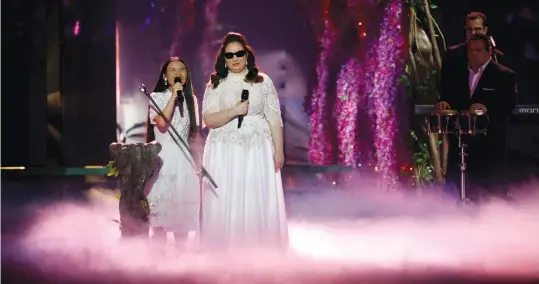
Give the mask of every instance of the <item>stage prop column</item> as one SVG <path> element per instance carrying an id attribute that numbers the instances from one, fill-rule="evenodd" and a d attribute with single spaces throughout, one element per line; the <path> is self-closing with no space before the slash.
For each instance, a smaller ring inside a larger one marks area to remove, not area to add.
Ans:
<path id="1" fill-rule="evenodd" d="M 149 211 L 151 206 L 148 202 L 144 190 L 154 171 L 155 166 L 158 159 L 158 154 L 163 147 L 158 143 L 152 142 L 150 143 L 124 144 L 120 143 L 112 143 L 109 147 L 111 157 L 119 174 L 121 194 L 119 204 L 120 222 L 121 226 L 120 228 L 122 237 L 131 237 L 148 235 L 149 229 Z"/>

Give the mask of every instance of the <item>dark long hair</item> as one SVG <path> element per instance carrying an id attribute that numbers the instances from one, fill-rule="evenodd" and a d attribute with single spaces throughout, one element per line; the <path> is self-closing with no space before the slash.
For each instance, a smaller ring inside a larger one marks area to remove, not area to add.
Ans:
<path id="1" fill-rule="evenodd" d="M 258 83 L 263 82 L 263 77 L 259 75 L 259 71 L 256 65 L 256 61 L 253 49 L 247 42 L 245 38 L 242 34 L 233 32 L 229 32 L 224 38 L 221 45 L 216 57 L 216 61 L 214 67 L 214 71 L 211 75 L 210 80 L 214 89 L 219 85 L 220 81 L 228 76 L 229 71 L 226 65 L 225 57 L 224 56 L 226 47 L 229 43 L 236 42 L 240 43 L 247 52 L 247 68 L 249 71 L 245 77 L 246 82 Z"/>
<path id="2" fill-rule="evenodd" d="M 194 137 L 198 132 L 198 127 L 196 123 L 196 110 L 198 106 L 194 106 L 194 98 L 193 100 L 194 93 L 191 80 L 191 74 L 187 65 L 184 60 L 177 57 L 171 57 L 162 65 L 160 74 L 157 81 L 153 91 L 155 93 L 161 92 L 165 92 L 168 88 L 163 77 L 164 74 L 166 77 L 166 70 L 169 64 L 174 61 L 178 61 L 184 64 L 186 68 L 187 74 L 187 78 L 183 89 L 183 93 L 187 107 L 189 117 L 190 121 L 189 134 L 189 138 Z M 146 133 L 146 143 L 148 143 L 155 140 L 155 135 L 153 127 L 150 120 L 149 113 L 149 109 L 148 109 Z"/>

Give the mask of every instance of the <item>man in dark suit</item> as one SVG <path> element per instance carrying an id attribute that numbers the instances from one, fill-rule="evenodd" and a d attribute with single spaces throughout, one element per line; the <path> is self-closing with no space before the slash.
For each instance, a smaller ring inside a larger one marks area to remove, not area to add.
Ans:
<path id="1" fill-rule="evenodd" d="M 486 35 L 478 33 L 471 36 L 467 43 L 467 55 L 469 59 L 467 66 L 462 66 L 458 69 L 454 69 L 451 77 L 445 78 L 444 87 L 441 91 L 441 98 L 436 107 L 441 110 L 478 111 L 486 112 L 489 118 L 487 136 L 476 136 L 464 135 L 463 142 L 468 145 L 467 170 L 467 177 L 473 194 L 473 188 L 483 187 L 494 194 L 508 195 L 504 183 L 504 170 L 506 166 L 506 126 L 508 118 L 516 105 L 517 97 L 517 82 L 516 75 L 512 70 L 497 63 L 492 60 L 492 48 L 489 39 Z M 457 137 L 451 136 L 446 179 L 448 183 L 458 183 L 460 177 L 458 164 L 460 160 Z"/>

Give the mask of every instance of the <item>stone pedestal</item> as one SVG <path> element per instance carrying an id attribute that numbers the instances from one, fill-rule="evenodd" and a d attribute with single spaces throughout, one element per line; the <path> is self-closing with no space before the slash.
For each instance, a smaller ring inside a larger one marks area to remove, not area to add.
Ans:
<path id="1" fill-rule="evenodd" d="M 121 193 L 119 204 L 119 208 L 122 237 L 131 237 L 148 235 L 149 229 L 149 222 L 148 224 L 150 206 L 148 203 L 144 190 L 145 186 L 152 176 L 158 158 L 158 154 L 161 150 L 162 146 L 154 141 L 150 143 L 124 144 L 120 143 L 112 143 L 109 147 L 111 157 L 114 162 L 119 173 Z"/>

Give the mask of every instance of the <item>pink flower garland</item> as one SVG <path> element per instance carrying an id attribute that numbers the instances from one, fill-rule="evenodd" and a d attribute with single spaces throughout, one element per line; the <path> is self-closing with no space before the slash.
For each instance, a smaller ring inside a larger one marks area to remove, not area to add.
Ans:
<path id="1" fill-rule="evenodd" d="M 339 161 L 341 164 L 348 165 L 355 167 L 358 165 L 358 152 L 360 144 L 356 136 L 358 125 L 358 109 L 360 102 L 359 94 L 361 82 L 363 78 L 361 78 L 361 66 L 357 59 L 351 58 L 342 68 L 338 75 L 337 86 L 337 98 L 335 110 L 337 117 L 338 143 L 339 149 Z"/>
<path id="2" fill-rule="evenodd" d="M 324 165 L 329 163 L 331 158 L 332 148 L 325 134 L 325 130 L 329 118 L 326 104 L 327 98 L 326 88 L 329 79 L 329 75 L 326 67 L 328 56 L 332 48 L 335 38 L 335 32 L 328 19 L 325 19 L 325 27 L 324 32 L 319 39 L 322 49 L 320 53 L 316 70 L 318 77 L 318 82 L 317 87 L 312 97 L 312 109 L 313 111 L 310 119 L 311 131 L 311 140 L 308 154 L 312 164 L 319 165 Z"/>
<path id="3" fill-rule="evenodd" d="M 400 62 L 400 57 L 403 53 L 405 43 L 401 33 L 400 18 L 402 14 L 402 0 L 392 0 L 386 8 L 385 13 L 384 20 L 381 27 L 381 32 L 375 53 L 376 60 L 372 63 L 376 64 L 376 70 L 374 74 L 373 87 L 371 96 L 376 117 L 375 124 L 374 142 L 376 150 L 377 168 L 381 175 L 381 179 L 387 189 L 398 185 L 398 168 L 396 158 L 396 135 L 398 131 L 398 127 L 396 110 L 397 84 L 398 77 L 403 71 Z"/>
<path id="4" fill-rule="evenodd" d="M 365 69 L 364 75 L 358 58 L 351 57 L 342 68 L 338 75 L 336 104 L 334 109 L 337 122 L 339 160 L 341 164 L 357 166 L 359 162 L 360 146 L 357 135 L 359 125 L 358 120 L 359 111 L 363 104 L 360 99 L 362 94 L 367 95 L 367 109 L 374 141 L 375 155 L 374 169 L 380 173 L 380 178 L 386 188 L 392 188 L 398 184 L 397 147 L 398 124 L 396 107 L 398 94 L 397 87 L 398 76 L 403 72 L 401 61 L 405 44 L 401 32 L 402 0 L 391 0 L 385 9 L 385 13 L 379 37 L 369 50 L 364 63 Z M 329 116 L 331 110 L 327 109 L 327 88 L 329 76 L 326 66 L 329 54 L 333 49 L 336 32 L 326 18 L 324 32 L 319 39 L 322 49 L 319 56 L 317 68 L 318 80 L 318 85 L 312 97 L 312 113 L 310 122 L 312 129 L 311 143 L 309 153 L 311 163 L 318 165 L 330 164 L 332 158 L 333 148 L 325 132 L 331 120 Z M 366 150 L 370 151 L 370 147 L 361 146 Z"/>

